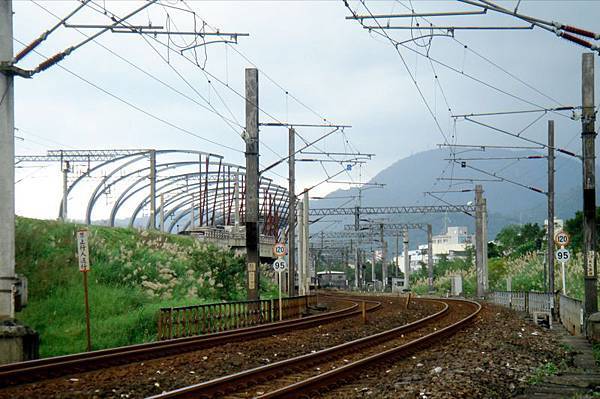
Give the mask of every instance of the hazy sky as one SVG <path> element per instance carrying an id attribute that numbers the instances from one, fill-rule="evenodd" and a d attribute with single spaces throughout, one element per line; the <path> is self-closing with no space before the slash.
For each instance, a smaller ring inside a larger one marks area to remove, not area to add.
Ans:
<path id="1" fill-rule="evenodd" d="M 328 122 L 353 125 L 342 134 L 336 133 L 318 146 L 329 151 L 359 151 L 377 154 L 371 162 L 338 180 L 366 181 L 394 161 L 444 142 L 523 145 L 527 144 L 462 120 L 455 123 L 450 114 L 518 110 L 573 105 L 581 103 L 581 55 L 584 49 L 543 30 L 455 31 L 454 37 L 434 37 L 429 44 L 422 40 L 406 45 L 432 58 L 427 58 L 404 47 L 394 48 L 386 38 L 362 28 L 358 22 L 344 19 L 351 14 L 341 1 L 160 1 L 128 21 L 136 25 L 151 24 L 182 31 L 206 24 L 223 32 L 250 33 L 235 45 L 214 44 L 181 54 L 173 49 L 194 42 L 190 37 L 157 36 L 164 46 L 148 36 L 108 33 L 72 53 L 63 62 L 29 80 L 16 79 L 16 154 L 43 154 L 48 149 L 156 148 L 161 149 L 193 149 L 225 155 L 225 161 L 244 165 L 244 143 L 240 135 L 244 123 L 244 67 L 259 67 L 261 122 L 322 123 L 324 117 Z M 56 218 L 61 188 L 59 164 L 38 168 L 17 169 L 17 214 L 37 217 Z M 58 21 L 41 7 L 63 18 L 80 3 L 74 0 L 29 1 L 14 1 L 15 52 Z M 544 1 L 522 0 L 518 9 L 525 14 L 600 32 L 600 1 Z M 545 142 L 547 117 L 556 119 L 557 145 L 580 153 L 580 122 L 550 112 L 522 133 L 527 137 Z M 437 11 L 475 10 L 456 1 L 365 1 L 373 14 Z M 44 59 L 86 38 L 74 29 L 61 27 L 30 55 L 18 65 L 33 68 Z M 269 164 L 287 152 L 287 130 L 267 127 L 261 129 L 261 164 Z M 527 26 L 512 17 L 491 14 L 430 20 L 438 26 Z M 324 166 L 331 175 L 340 170 L 340 165 L 300 163 L 297 168 L 299 190 L 325 178 Z M 542 114 L 487 118 L 485 122 L 517 133 Z M 142 5 L 142 1 L 93 1 L 92 7 L 122 16 Z M 108 18 L 87 6 L 69 21 L 73 24 L 107 24 Z M 328 129 L 297 129 L 309 141 L 325 133 Z M 388 35 L 399 41 L 411 39 L 411 31 L 388 31 Z M 343 187 L 339 183 L 319 186 L 318 195 Z M 361 14 L 369 13 L 360 2 L 349 1 L 351 8 Z M 410 25 L 410 19 L 392 19 L 389 25 Z M 274 171 L 284 177 L 287 167 L 285 163 Z M 518 1 L 502 1 L 502 5 L 511 9 Z M 271 175 L 278 184 L 287 185 L 283 177 Z"/>

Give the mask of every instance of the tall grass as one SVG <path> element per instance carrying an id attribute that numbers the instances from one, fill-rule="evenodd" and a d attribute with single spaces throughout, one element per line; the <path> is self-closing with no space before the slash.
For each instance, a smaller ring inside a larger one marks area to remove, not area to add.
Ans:
<path id="1" fill-rule="evenodd" d="M 151 341 L 156 335 L 156 314 L 159 308 L 228 300 L 243 300 L 246 296 L 244 285 L 244 259 L 212 246 L 206 246 L 191 238 L 130 229 L 90 226 L 90 250 L 91 270 L 88 275 L 92 341 L 93 349 L 99 349 Z M 19 218 L 16 222 L 16 270 L 29 279 L 29 305 L 16 316 L 41 334 L 40 356 L 54 356 L 84 351 L 86 346 L 84 300 L 82 276 L 77 267 L 74 235 L 79 225 L 59 222 Z M 272 297 L 273 285 L 261 280 L 261 289 Z"/>

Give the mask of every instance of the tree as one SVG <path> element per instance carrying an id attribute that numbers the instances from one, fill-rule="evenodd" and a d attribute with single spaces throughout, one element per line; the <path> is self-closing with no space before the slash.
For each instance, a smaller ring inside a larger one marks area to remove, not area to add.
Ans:
<path id="1" fill-rule="evenodd" d="M 569 247 L 574 252 L 579 252 L 582 250 L 583 238 L 582 234 L 583 224 L 583 214 L 581 211 L 577 211 L 574 218 L 566 220 L 564 227 L 564 230 L 571 236 L 571 241 Z M 598 241 L 600 238 L 600 207 L 596 207 L 596 235 Z"/>
<path id="2" fill-rule="evenodd" d="M 523 225 L 509 225 L 505 227 L 497 234 L 495 247 L 492 254 L 507 257 L 518 257 L 541 249 L 545 233 L 544 227 L 540 226 L 536 223 L 528 223 Z"/>

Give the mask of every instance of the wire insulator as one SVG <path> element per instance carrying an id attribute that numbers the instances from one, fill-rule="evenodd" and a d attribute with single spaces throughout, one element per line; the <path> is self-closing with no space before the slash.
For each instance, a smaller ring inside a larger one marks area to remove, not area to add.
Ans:
<path id="1" fill-rule="evenodd" d="M 546 193 L 542 190 L 535 187 L 533 187 L 529 186 L 528 188 L 533 191 L 544 194 Z"/>
<path id="2" fill-rule="evenodd" d="M 570 156 L 577 157 L 577 154 L 576 154 L 572 152 L 561 148 L 557 148 L 556 151 Z"/>
<path id="3" fill-rule="evenodd" d="M 562 25 L 562 29 L 568 32 L 574 33 L 583 36 L 591 38 L 596 40 L 600 40 L 600 34 L 597 34 L 593 32 L 567 25 Z"/>
<path id="4" fill-rule="evenodd" d="M 47 69 L 53 65 L 59 62 L 66 57 L 66 54 L 63 52 L 55 55 L 38 65 L 38 66 L 35 70 L 36 73 L 43 71 Z"/>
<path id="5" fill-rule="evenodd" d="M 565 39 L 573 42 L 585 47 L 592 49 L 597 46 L 593 45 L 589 42 L 580 38 L 564 32 L 559 32 L 559 36 Z"/>
<path id="6" fill-rule="evenodd" d="M 15 56 L 14 63 L 16 63 L 22 59 L 41 43 L 43 41 L 44 41 L 47 35 L 45 34 L 39 37 L 22 50 Z"/>
<path id="7" fill-rule="evenodd" d="M 39 66 L 35 69 L 35 73 L 41 72 L 49 68 L 62 60 L 71 53 L 73 48 L 72 47 L 68 49 L 51 57 L 45 61 L 38 65 Z"/>

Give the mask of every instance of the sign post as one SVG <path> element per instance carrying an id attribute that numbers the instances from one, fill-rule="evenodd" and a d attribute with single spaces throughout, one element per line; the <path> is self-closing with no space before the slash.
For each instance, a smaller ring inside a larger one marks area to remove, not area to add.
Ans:
<path id="1" fill-rule="evenodd" d="M 77 240 L 77 248 L 79 269 L 83 274 L 84 295 L 86 318 L 87 351 L 91 351 L 90 317 L 88 293 L 88 287 L 87 274 L 90 270 L 89 254 L 88 237 L 90 232 L 86 229 L 79 229 L 76 234 Z"/>
<path id="2" fill-rule="evenodd" d="M 560 246 L 560 249 L 556 251 L 555 256 L 558 261 L 561 262 L 562 291 L 564 295 L 567 295 L 566 283 L 565 264 L 569 261 L 570 257 L 570 252 L 565 248 L 570 242 L 570 237 L 567 232 L 562 231 L 558 231 L 554 238 L 555 243 Z"/>
<path id="3" fill-rule="evenodd" d="M 281 322 L 282 318 L 282 273 L 287 269 L 287 265 L 284 259 L 280 258 L 279 258 L 274 261 L 273 266 L 274 270 L 278 273 L 279 289 L 279 319 Z"/>

